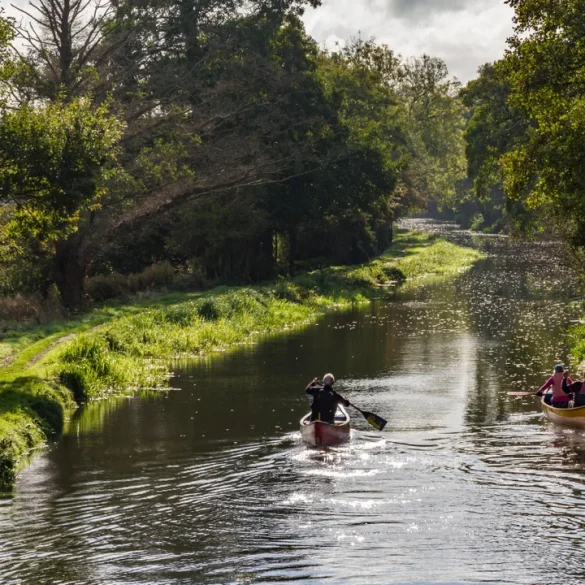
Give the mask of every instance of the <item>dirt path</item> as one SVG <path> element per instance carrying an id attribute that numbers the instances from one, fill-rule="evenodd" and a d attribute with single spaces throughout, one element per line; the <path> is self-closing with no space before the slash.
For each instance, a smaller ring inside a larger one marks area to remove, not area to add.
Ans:
<path id="1" fill-rule="evenodd" d="M 46 355 L 52 350 L 59 345 L 67 341 L 76 337 L 79 333 L 71 333 L 59 338 L 49 346 L 37 354 L 25 365 L 24 369 L 31 367 L 36 364 Z"/>

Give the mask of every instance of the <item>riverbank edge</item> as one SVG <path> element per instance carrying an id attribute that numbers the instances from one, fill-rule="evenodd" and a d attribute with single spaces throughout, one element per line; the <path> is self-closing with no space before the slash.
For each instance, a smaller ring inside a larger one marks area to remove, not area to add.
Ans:
<path id="1" fill-rule="evenodd" d="M 178 357 L 192 357 L 255 341 L 263 336 L 310 325 L 328 311 L 345 309 L 378 298 L 384 298 L 398 285 L 408 280 L 423 282 L 424 276 L 455 275 L 470 267 L 484 256 L 476 250 L 452 244 L 432 234 L 413 232 L 398 233 L 393 244 L 384 254 L 364 265 L 330 267 L 252 287 L 221 287 L 205 292 L 167 294 L 111 311 L 106 307 L 92 317 L 84 316 L 75 321 L 60 324 L 52 334 L 36 340 L 34 330 L 21 333 L 34 341 L 21 349 L 8 366 L 0 369 L 0 491 L 10 490 L 20 469 L 32 453 L 61 432 L 67 415 L 77 404 L 138 389 L 166 387 L 169 374 L 168 360 Z"/>

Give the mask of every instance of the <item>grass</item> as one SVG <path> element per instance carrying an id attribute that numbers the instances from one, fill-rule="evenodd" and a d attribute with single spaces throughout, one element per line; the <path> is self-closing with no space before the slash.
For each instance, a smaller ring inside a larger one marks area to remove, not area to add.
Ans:
<path id="1" fill-rule="evenodd" d="M 30 452 L 62 429 L 65 414 L 77 403 L 122 393 L 132 389 L 165 387 L 168 376 L 168 359 L 178 357 L 196 356 L 239 344 L 252 342 L 259 336 L 314 323 L 325 311 L 347 307 L 385 296 L 389 288 L 406 280 L 429 275 L 454 275 L 483 257 L 479 252 L 449 243 L 428 234 L 400 233 L 386 253 L 370 263 L 353 267 L 330 267 L 255 287 L 239 288 L 222 287 L 203 293 L 177 293 L 162 295 L 125 304 L 109 304 L 74 319 L 45 326 L 15 329 L 7 333 L 0 346 L 0 355 L 10 356 L 11 361 L 0 370 L 0 487 L 5 489 L 13 484 L 17 470 Z"/>

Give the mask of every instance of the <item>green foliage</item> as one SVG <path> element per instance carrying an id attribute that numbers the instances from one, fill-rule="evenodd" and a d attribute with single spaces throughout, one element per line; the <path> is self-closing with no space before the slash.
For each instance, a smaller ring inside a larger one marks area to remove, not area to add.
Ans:
<path id="1" fill-rule="evenodd" d="M 159 290 L 166 287 L 176 286 L 179 281 L 178 275 L 169 260 L 149 266 L 139 273 L 126 275 L 115 273 L 104 275 L 97 275 L 86 280 L 85 292 L 93 301 L 102 302 L 111 299 L 132 295 L 142 291 L 151 290 Z"/>
<path id="2" fill-rule="evenodd" d="M 152 387 L 164 385 L 167 368 L 152 361 L 166 358 L 192 356 L 215 350 L 247 340 L 254 335 L 271 332 L 303 323 L 315 315 L 310 307 L 292 305 L 253 289 L 242 289 L 178 305 L 147 311 L 139 315 L 120 319 L 93 332 L 79 336 L 61 352 L 56 370 L 60 382 L 71 389 L 78 400 L 94 399 L 111 392 L 119 392 L 136 387 Z"/>
<path id="3" fill-rule="evenodd" d="M 585 2 L 581 0 L 570 0 L 561 3 L 551 0 L 509 0 L 516 13 L 515 34 L 510 41 L 510 50 L 501 66 L 510 87 L 509 104 L 530 122 L 524 142 L 512 146 L 502 158 L 505 190 L 510 201 L 518 203 L 538 214 L 543 224 L 550 226 L 553 219 L 572 244 L 580 247 L 585 246 L 585 201 L 582 195 L 585 187 L 583 145 L 585 138 L 585 92 L 582 81 L 585 71 Z"/>
<path id="4" fill-rule="evenodd" d="M 216 282 L 248 284 L 332 263 L 363 263 L 382 251 L 390 240 L 394 214 L 431 200 L 450 203 L 460 174 L 462 109 L 443 61 L 427 57 L 405 62 L 385 45 L 357 39 L 333 54 L 321 49 L 307 33 L 300 17 L 305 6 L 317 6 L 317 1 L 216 0 L 175 2 L 152 0 L 142 4 L 121 0 L 92 15 L 85 3 L 75 0 L 75 10 L 63 11 L 59 0 L 41 0 L 29 9 L 38 17 L 39 39 L 21 32 L 18 68 L 8 78 L 16 106 L 0 119 L 0 198 L 9 217 L 0 230 L 0 290 L 44 295 L 56 284 L 66 310 L 81 310 L 89 298 L 105 300 L 155 286 L 135 281 L 147 267 L 168 262 L 177 272 Z M 12 40 L 0 30 L 0 48 Z"/>
<path id="5" fill-rule="evenodd" d="M 246 196 L 241 195 L 235 199 L 229 196 L 218 196 L 214 202 L 194 204 L 186 207 L 180 215 L 166 242 L 167 249 L 177 258 L 182 257 L 186 263 L 191 262 L 193 268 L 200 267 L 207 279 L 229 283 L 239 283 L 265 279 L 271 276 L 273 271 L 271 220 L 268 210 L 263 209 L 257 200 L 258 192 L 248 192 Z"/>
<path id="6" fill-rule="evenodd" d="M 0 107 L 5 107 L 8 96 L 8 87 L 6 82 L 11 78 L 14 73 L 14 63 L 11 52 L 11 44 L 15 36 L 14 24 L 12 19 L 4 17 L 4 9 L 0 8 Z"/>
<path id="7" fill-rule="evenodd" d="M 73 406 L 72 395 L 65 388 L 34 375 L 22 375 L 16 378 L 0 380 L 0 492 L 10 488 L 14 482 L 18 469 L 34 449 L 38 449 L 49 437 L 60 431 L 63 425 L 65 411 Z"/>
<path id="8" fill-rule="evenodd" d="M 76 231 L 81 214 L 97 210 L 105 191 L 105 180 L 110 169 L 116 164 L 117 148 L 122 129 L 121 123 L 109 114 L 105 106 L 94 109 L 88 99 L 79 99 L 69 103 L 57 102 L 42 106 L 24 105 L 17 109 L 5 112 L 0 119 L 0 201 L 15 203 L 13 229 L 15 234 L 28 233 L 41 240 L 61 240 Z"/>
<path id="9" fill-rule="evenodd" d="M 185 293 L 164 296 L 119 308 L 99 309 L 93 317 L 87 316 L 65 324 L 8 333 L 4 340 L 14 337 L 16 347 L 22 350 L 0 375 L 0 488 L 8 487 L 13 483 L 16 471 L 31 450 L 40 446 L 47 437 L 61 429 L 65 412 L 73 406 L 73 396 L 79 402 L 110 396 L 139 388 L 165 388 L 168 373 L 167 360 L 172 357 L 193 356 L 251 342 L 260 336 L 302 326 L 313 321 L 325 311 L 334 307 L 346 307 L 385 295 L 387 286 L 428 273 L 453 274 L 477 260 L 482 255 L 472 250 L 458 247 L 422 234 L 399 234 L 387 255 L 371 263 L 357 267 L 331 267 L 311 272 L 292 279 L 280 279 L 274 284 L 256 288 L 217 289 L 201 297 Z"/>
<path id="10" fill-rule="evenodd" d="M 470 224 L 470 229 L 473 231 L 479 231 L 484 225 L 485 220 L 484 219 L 483 215 L 479 214 L 476 214 L 472 219 L 471 223 Z"/>
<path id="11" fill-rule="evenodd" d="M 311 322 L 329 306 L 346 306 L 384 295 L 385 287 L 427 274 L 450 274 L 470 265 L 482 255 L 477 252 L 426 236 L 415 235 L 400 239 L 391 253 L 416 246 L 414 253 L 398 259 L 387 257 L 356 267 L 330 267 L 302 275 L 294 279 L 281 279 L 274 286 L 217 291 L 198 299 L 144 311 L 138 314 L 119 318 L 73 340 L 59 353 L 54 369 L 59 382 L 72 390 L 79 402 L 136 387 L 155 387 L 163 385 L 168 369 L 159 360 L 195 356 L 251 340 L 258 335 L 270 333 Z"/>
<path id="12" fill-rule="evenodd" d="M 505 74 L 503 62 L 487 64 L 480 68 L 478 78 L 470 82 L 462 91 L 462 97 L 466 106 L 470 108 L 471 116 L 465 134 L 469 178 L 473 180 L 473 196 L 487 224 L 491 225 L 505 216 L 508 223 L 512 224 L 518 231 L 527 232 L 534 227 L 536 218 L 523 205 L 508 198 L 504 190 L 503 159 L 507 152 L 526 143 L 529 121 L 519 110 L 510 103 L 511 84 Z"/>
<path id="13" fill-rule="evenodd" d="M 571 355 L 574 361 L 581 364 L 585 361 L 585 325 L 576 325 L 570 328 L 571 350 Z"/>
<path id="14" fill-rule="evenodd" d="M 465 178 L 465 146 L 463 134 L 465 123 L 465 110 L 458 96 L 459 84 L 455 79 L 450 78 L 446 65 L 442 60 L 425 55 L 403 63 L 398 83 L 398 92 L 406 107 L 409 139 L 412 161 L 404 175 L 402 183 L 407 195 L 407 202 L 420 206 L 430 201 L 437 203 L 439 207 L 453 208 L 459 201 L 457 186 L 460 181 Z"/>

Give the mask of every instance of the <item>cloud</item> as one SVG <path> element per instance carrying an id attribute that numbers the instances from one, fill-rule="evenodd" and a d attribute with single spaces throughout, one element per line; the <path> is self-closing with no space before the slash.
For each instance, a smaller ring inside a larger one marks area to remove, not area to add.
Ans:
<path id="1" fill-rule="evenodd" d="M 466 9 L 469 5 L 478 3 L 477 0 L 391 0 L 385 3 L 390 7 L 395 16 L 413 19 L 426 19 L 434 15 L 449 12 L 457 12 Z"/>
<path id="2" fill-rule="evenodd" d="M 451 73 L 464 82 L 475 77 L 479 65 L 502 58 L 506 45 L 506 38 L 511 35 L 513 10 L 501 0 L 323 0 L 323 6 L 306 11 L 304 19 L 308 31 L 320 44 L 332 49 L 359 35 L 363 38 L 374 37 L 405 57 L 418 56 L 424 53 L 442 58 L 447 64 Z M 9 4 L 14 4 L 24 7 L 29 4 L 28 0 L 0 0 L 0 4 L 13 16 L 20 16 Z"/>
<path id="3" fill-rule="evenodd" d="M 506 38 L 512 34 L 512 9 L 501 0 L 324 0 L 321 7 L 307 11 L 304 18 L 308 32 L 320 43 L 330 48 L 331 39 L 346 40 L 359 35 L 363 38 L 374 37 L 405 57 L 416 56 L 424 53 L 444 59 L 451 73 L 464 82 L 475 77 L 478 66 L 502 58 L 506 45 Z"/>

